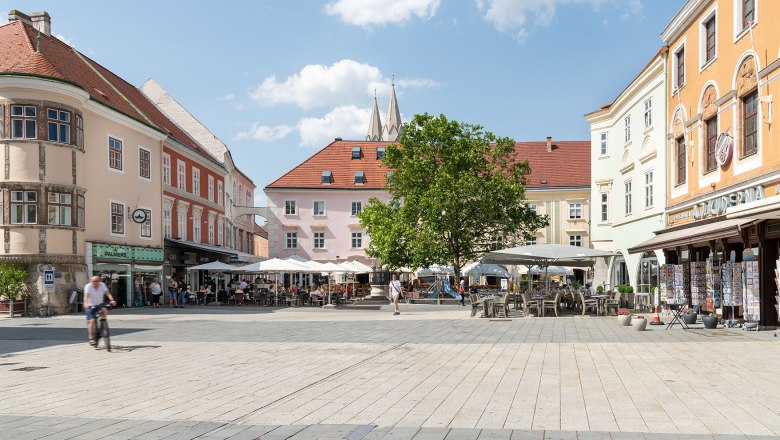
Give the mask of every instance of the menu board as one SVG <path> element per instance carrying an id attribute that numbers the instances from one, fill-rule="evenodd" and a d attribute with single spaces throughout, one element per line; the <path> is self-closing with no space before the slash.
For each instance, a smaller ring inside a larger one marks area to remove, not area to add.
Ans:
<path id="1" fill-rule="evenodd" d="M 758 261 L 743 262 L 744 277 L 743 290 L 744 319 L 748 321 L 760 322 L 760 296 L 759 285 L 760 277 Z"/>
<path id="2" fill-rule="evenodd" d="M 711 258 L 707 260 L 706 285 L 706 308 L 712 311 L 721 307 L 722 301 L 722 273 L 721 275 L 722 260 L 715 258 Z"/>
<path id="3" fill-rule="evenodd" d="M 690 284 L 691 304 L 695 307 L 706 307 L 707 301 L 707 281 L 706 277 L 707 273 L 707 262 L 690 262 Z"/>
<path id="4" fill-rule="evenodd" d="M 736 263 L 724 262 L 722 269 L 722 284 L 723 306 L 726 307 L 735 307 L 742 306 L 743 302 L 743 281 L 742 277 L 743 271 L 743 267 L 741 263 Z"/>

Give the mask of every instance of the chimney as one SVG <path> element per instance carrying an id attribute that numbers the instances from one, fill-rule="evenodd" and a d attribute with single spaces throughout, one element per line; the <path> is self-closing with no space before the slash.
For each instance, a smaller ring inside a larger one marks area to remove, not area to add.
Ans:
<path id="1" fill-rule="evenodd" d="M 33 26 L 39 31 L 43 34 L 47 35 L 51 35 L 51 18 L 49 14 L 45 11 L 41 11 L 39 12 L 34 12 L 29 14 Z"/>
<path id="2" fill-rule="evenodd" d="M 14 9 L 9 11 L 8 20 L 9 22 L 19 20 L 33 27 L 42 33 L 42 34 L 51 35 L 51 16 L 45 11 L 26 14 L 18 10 Z"/>
<path id="3" fill-rule="evenodd" d="M 547 147 L 547 152 L 550 153 L 552 152 L 552 137 L 548 136 L 546 139 Z"/>

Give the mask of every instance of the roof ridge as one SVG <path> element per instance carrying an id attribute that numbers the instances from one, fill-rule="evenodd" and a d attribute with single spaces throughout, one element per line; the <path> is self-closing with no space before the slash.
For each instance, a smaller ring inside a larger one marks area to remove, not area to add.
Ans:
<path id="1" fill-rule="evenodd" d="M 21 30 L 24 35 L 24 40 L 27 44 L 29 49 L 33 52 L 37 51 L 36 50 L 35 46 L 32 42 L 29 35 L 24 28 L 26 24 L 21 20 L 15 20 L 15 21 L 21 29 Z M 34 28 L 35 27 L 31 26 L 30 27 L 34 29 Z"/>
<path id="2" fill-rule="evenodd" d="M 161 127 L 159 127 L 143 112 L 109 80 L 104 75 L 84 56 L 77 50 L 71 46 L 70 48 L 76 56 L 80 59 L 102 79 L 104 83 L 110 87 L 121 97 L 140 115 L 144 117 L 149 124 L 167 133 L 168 132 Z M 111 73 L 116 77 L 122 79 L 117 75 Z"/>

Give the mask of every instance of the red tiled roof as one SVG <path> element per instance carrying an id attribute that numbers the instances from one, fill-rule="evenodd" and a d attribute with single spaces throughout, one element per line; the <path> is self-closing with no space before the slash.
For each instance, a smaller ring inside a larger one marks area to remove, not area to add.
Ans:
<path id="1" fill-rule="evenodd" d="M 40 35 L 40 53 L 36 52 L 38 31 L 20 20 L 14 20 L 0 27 L 0 73 L 36 75 L 65 81 L 81 87 L 89 94 L 91 99 L 120 112 L 146 125 L 163 132 L 207 158 L 214 160 L 212 156 L 202 148 L 177 125 L 170 120 L 135 87 L 98 63 L 56 38 L 42 33 Z"/>
<path id="2" fill-rule="evenodd" d="M 547 152 L 547 142 L 516 142 L 515 156 L 517 160 L 528 160 L 532 172 L 527 177 L 527 188 L 539 189 L 555 187 L 589 187 L 591 183 L 591 156 L 590 151 L 591 145 L 590 141 L 558 141 L 552 140 L 553 147 L 552 152 Z M 547 184 L 542 184 L 541 180 L 546 180 Z"/>
<path id="3" fill-rule="evenodd" d="M 346 189 L 369 190 L 383 189 L 388 169 L 382 167 L 376 155 L 377 147 L 386 147 L 390 142 L 353 141 L 336 140 L 300 164 L 266 187 L 270 189 L 289 188 Z M 332 183 L 326 186 L 321 183 L 323 171 L 330 171 L 332 175 Z M 351 160 L 353 147 L 361 147 L 363 156 L 358 160 Z M 355 173 L 360 171 L 364 172 L 365 182 L 361 185 L 355 185 Z"/>

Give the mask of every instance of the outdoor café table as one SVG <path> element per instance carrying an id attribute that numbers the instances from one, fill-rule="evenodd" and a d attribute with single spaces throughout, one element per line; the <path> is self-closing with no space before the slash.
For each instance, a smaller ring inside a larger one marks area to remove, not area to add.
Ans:
<path id="1" fill-rule="evenodd" d="M 537 304 L 537 310 L 540 316 L 544 316 L 543 300 L 548 299 L 544 296 L 535 295 L 530 297 L 530 301 L 538 303 Z"/>
<path id="2" fill-rule="evenodd" d="M 606 316 L 606 312 L 605 303 L 608 298 L 610 298 L 610 295 L 602 294 L 597 294 L 595 295 L 591 295 L 590 298 L 595 299 L 598 301 L 598 308 L 599 312 L 603 310 L 604 311 L 604 315 Z"/>
<path id="3" fill-rule="evenodd" d="M 493 316 L 493 306 L 496 300 L 501 298 L 495 297 L 483 297 L 477 300 L 475 304 L 483 306 L 483 311 L 484 317 L 489 318 Z"/>

